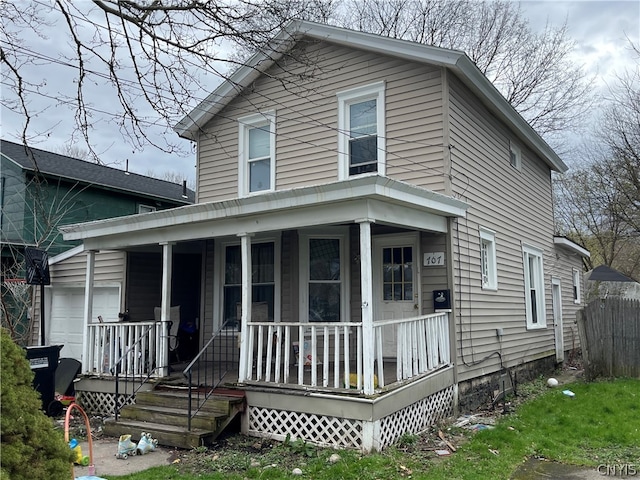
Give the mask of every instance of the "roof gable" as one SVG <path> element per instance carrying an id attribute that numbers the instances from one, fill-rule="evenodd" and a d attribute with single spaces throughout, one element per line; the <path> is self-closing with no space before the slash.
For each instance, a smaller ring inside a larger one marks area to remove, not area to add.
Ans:
<path id="1" fill-rule="evenodd" d="M 133 194 L 171 202 L 180 205 L 192 204 L 195 199 L 195 194 L 191 189 L 186 189 L 186 197 L 183 196 L 183 186 L 175 183 L 129 172 L 114 168 L 31 147 L 27 151 L 24 145 L 1 139 L 0 146 L 0 154 L 26 171 L 36 172 L 36 166 L 31 156 L 32 154 L 37 164 L 37 169 L 40 173 L 103 188 L 117 190 Z"/>
<path id="2" fill-rule="evenodd" d="M 464 52 L 426 45 L 307 21 L 293 20 L 284 28 L 262 52 L 257 53 L 220 85 L 176 125 L 174 129 L 181 137 L 196 140 L 200 129 L 264 72 L 278 61 L 280 57 L 302 38 L 315 39 L 420 63 L 425 63 L 448 69 L 461 79 L 494 114 L 516 132 L 520 139 L 542 158 L 549 167 L 556 171 L 563 172 L 569 169 L 553 150 L 509 103 L 466 55 Z"/>

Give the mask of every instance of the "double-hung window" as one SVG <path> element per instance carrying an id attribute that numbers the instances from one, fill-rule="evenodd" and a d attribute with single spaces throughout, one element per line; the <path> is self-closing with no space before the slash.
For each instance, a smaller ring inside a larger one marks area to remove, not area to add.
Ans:
<path id="1" fill-rule="evenodd" d="M 262 302 L 267 305 L 267 321 L 274 321 L 276 303 L 276 250 L 274 241 L 251 244 L 252 282 L 252 303 Z M 224 250 L 225 261 L 224 267 L 223 304 L 223 318 L 232 326 L 239 326 L 238 307 L 242 301 L 241 292 L 242 280 L 241 245 L 225 245 Z"/>
<path id="2" fill-rule="evenodd" d="M 544 287 L 543 254 L 542 250 L 524 244 L 522 248 L 523 252 L 524 277 L 525 291 L 526 321 L 528 329 L 542 328 L 546 327 L 546 317 Z"/>
<path id="3" fill-rule="evenodd" d="M 347 285 L 345 242 L 345 235 L 341 233 L 334 234 L 302 235 L 300 252 L 301 258 L 301 285 L 303 285 L 301 294 L 301 317 L 310 322 L 341 322 L 346 316 L 346 309 L 348 304 L 346 291 Z"/>
<path id="4" fill-rule="evenodd" d="M 497 279 L 497 266 L 496 255 L 495 232 L 481 227 L 479 231 L 480 237 L 480 255 L 482 282 L 482 289 L 497 290 L 498 286 Z"/>
<path id="5" fill-rule="evenodd" d="M 244 196 L 265 191 L 274 190 L 275 184 L 275 112 L 267 112 L 239 118 L 239 190 L 240 196 Z"/>
<path id="6" fill-rule="evenodd" d="M 385 85 L 383 81 L 377 83 L 344 91 L 338 93 L 339 135 L 338 141 L 339 157 L 339 178 L 344 179 L 357 175 L 374 172 L 384 175 L 385 171 Z"/>

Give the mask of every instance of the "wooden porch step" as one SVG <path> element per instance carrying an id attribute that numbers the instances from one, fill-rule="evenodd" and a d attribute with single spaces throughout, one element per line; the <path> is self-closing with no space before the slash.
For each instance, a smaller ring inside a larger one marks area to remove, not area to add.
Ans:
<path id="1" fill-rule="evenodd" d="M 200 410 L 191 420 L 191 430 L 188 430 L 188 392 L 182 389 L 159 389 L 146 392 L 138 392 L 135 404 L 123 406 L 117 421 L 111 420 L 104 423 L 104 434 L 111 436 L 118 437 L 124 434 L 131 434 L 133 441 L 138 441 L 142 432 L 150 433 L 160 445 L 183 448 L 191 448 L 212 443 L 238 414 L 244 410 L 244 392 L 234 393 L 223 391 L 210 397 Z"/>

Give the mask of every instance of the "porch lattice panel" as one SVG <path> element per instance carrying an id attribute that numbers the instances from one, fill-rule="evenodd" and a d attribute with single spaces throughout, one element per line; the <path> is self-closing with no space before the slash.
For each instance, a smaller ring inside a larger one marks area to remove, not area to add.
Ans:
<path id="1" fill-rule="evenodd" d="M 248 411 L 249 419 L 249 432 L 260 436 L 271 435 L 280 437 L 284 439 L 288 434 L 292 438 L 302 438 L 309 442 L 322 446 L 362 449 L 362 432 L 363 428 L 362 421 L 328 416 L 296 412 L 285 411 L 259 407 L 249 407 Z"/>
<path id="2" fill-rule="evenodd" d="M 398 438 L 404 434 L 416 434 L 423 431 L 432 425 L 449 417 L 453 414 L 454 387 L 452 386 L 435 393 L 417 402 L 410 405 L 399 411 L 384 417 L 380 421 L 380 439 L 379 448 L 382 449 L 393 444 Z"/>
<path id="3" fill-rule="evenodd" d="M 109 416 L 114 414 L 115 408 L 115 394 L 103 392 L 78 391 L 76 397 L 77 403 L 81 405 L 86 412 L 93 415 Z M 118 398 L 118 402 L 121 409 L 124 405 L 135 404 L 135 396 L 131 395 L 124 395 L 120 394 Z"/>

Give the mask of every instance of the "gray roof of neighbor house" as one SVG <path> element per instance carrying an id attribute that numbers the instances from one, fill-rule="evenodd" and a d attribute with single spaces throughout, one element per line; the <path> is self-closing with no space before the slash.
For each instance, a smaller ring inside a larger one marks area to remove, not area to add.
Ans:
<path id="1" fill-rule="evenodd" d="M 0 140 L 0 154 L 21 167 L 25 170 L 62 178 L 107 189 L 117 190 L 127 193 L 171 202 L 181 205 L 193 204 L 195 200 L 195 193 L 187 188 L 185 192 L 182 185 L 134 173 L 128 173 L 122 170 L 31 147 L 27 149 L 24 145 L 5 140 Z M 182 195 L 186 193 L 186 198 Z"/>
<path id="2" fill-rule="evenodd" d="M 513 107 L 464 52 L 437 47 L 353 30 L 300 20 L 291 20 L 264 50 L 253 55 L 248 61 L 221 84 L 173 128 L 182 137 L 195 140 L 200 130 L 234 98 L 250 85 L 300 39 L 306 37 L 403 59 L 443 67 L 454 73 L 497 117 L 503 121 L 535 152 L 539 155 L 549 167 L 558 172 L 564 172 L 569 169 L 556 153 Z"/>
<path id="3" fill-rule="evenodd" d="M 604 265 L 599 265 L 601 266 L 595 267 L 591 272 L 587 272 L 586 279 L 590 281 L 596 281 L 619 282 L 635 282 L 634 280 L 626 276 L 614 269 L 608 266 Z"/>

